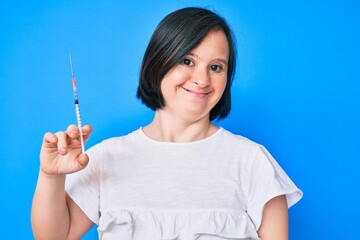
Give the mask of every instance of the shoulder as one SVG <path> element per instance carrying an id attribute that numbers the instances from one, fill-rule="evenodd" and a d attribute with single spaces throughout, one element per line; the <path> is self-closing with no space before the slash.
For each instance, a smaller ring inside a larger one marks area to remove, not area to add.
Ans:
<path id="1" fill-rule="evenodd" d="M 248 138 L 241 135 L 235 134 L 222 128 L 220 130 L 219 138 L 217 141 L 217 149 L 221 149 L 220 153 L 223 159 L 227 159 L 231 162 L 237 165 L 240 170 L 244 175 L 252 171 L 254 165 L 258 160 L 259 156 L 263 154 L 265 148 L 260 144 Z"/>
<path id="2" fill-rule="evenodd" d="M 223 128 L 220 128 L 221 133 L 220 134 L 221 142 L 222 142 L 241 151 L 256 152 L 257 152 L 264 147 L 260 144 L 246 137 L 231 132 Z"/>

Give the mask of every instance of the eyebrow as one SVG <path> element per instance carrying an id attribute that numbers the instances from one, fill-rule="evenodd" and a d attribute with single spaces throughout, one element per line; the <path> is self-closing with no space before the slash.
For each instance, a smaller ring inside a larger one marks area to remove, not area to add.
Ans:
<path id="1" fill-rule="evenodd" d="M 213 60 L 221 62 L 227 66 L 228 65 L 228 61 L 222 58 L 217 58 L 213 59 Z M 190 52 L 190 53 L 186 54 L 188 55 L 193 56 L 197 58 L 198 58 L 200 57 L 196 54 Z"/>

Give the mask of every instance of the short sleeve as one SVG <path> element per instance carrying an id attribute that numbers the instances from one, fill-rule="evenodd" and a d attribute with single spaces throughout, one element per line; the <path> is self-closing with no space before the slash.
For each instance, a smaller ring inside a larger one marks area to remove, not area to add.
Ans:
<path id="1" fill-rule="evenodd" d="M 100 145 L 96 145 L 88 150 L 87 153 L 89 157 L 89 162 L 87 166 L 82 170 L 78 172 L 73 173 L 66 176 L 65 189 L 68 194 L 71 198 L 84 212 L 88 216 L 90 220 L 97 224 L 98 224 L 99 220 L 100 178 L 100 162 L 101 158 L 99 157 L 101 149 Z"/>
<path id="2" fill-rule="evenodd" d="M 289 208 L 301 199 L 303 194 L 288 176 L 271 155 L 264 147 L 260 146 L 253 163 L 249 183 L 249 187 L 247 199 L 247 211 L 258 231 L 261 223 L 263 210 L 266 203 L 273 198 L 277 196 L 284 195 L 286 196 L 287 202 Z"/>

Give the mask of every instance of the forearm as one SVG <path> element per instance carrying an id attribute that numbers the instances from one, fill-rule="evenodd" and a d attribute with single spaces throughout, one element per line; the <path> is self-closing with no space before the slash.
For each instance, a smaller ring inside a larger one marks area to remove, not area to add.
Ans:
<path id="1" fill-rule="evenodd" d="M 45 174 L 40 170 L 38 181 L 33 200 L 31 216 L 32 227 L 35 239 L 53 239 L 51 240 L 60 239 L 66 239 L 69 231 L 69 225 L 70 221 L 68 208 L 66 204 L 65 195 L 65 175 L 54 176 L 49 176 Z"/>

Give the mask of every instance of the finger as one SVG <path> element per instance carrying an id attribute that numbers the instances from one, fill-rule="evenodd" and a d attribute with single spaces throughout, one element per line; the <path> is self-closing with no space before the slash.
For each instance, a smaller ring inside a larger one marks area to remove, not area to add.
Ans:
<path id="1" fill-rule="evenodd" d="M 78 156 L 76 160 L 80 169 L 82 169 L 86 167 L 89 161 L 89 158 L 87 154 L 82 154 Z"/>
<path id="2" fill-rule="evenodd" d="M 83 138 L 85 142 L 88 140 L 92 132 L 92 127 L 90 125 L 86 125 L 82 128 L 83 134 Z"/>
<path id="3" fill-rule="evenodd" d="M 73 124 L 69 125 L 66 131 L 67 135 L 71 138 L 74 139 L 79 137 L 79 131 L 77 126 Z"/>
<path id="4" fill-rule="evenodd" d="M 44 134 L 43 140 L 43 144 L 56 144 L 58 139 L 57 139 L 56 135 L 52 134 L 54 133 L 48 132 Z"/>
<path id="5" fill-rule="evenodd" d="M 63 155 L 67 154 L 68 150 L 68 141 L 67 137 L 68 135 L 64 132 L 57 132 L 55 135 L 57 136 L 58 142 L 57 146 L 58 148 L 59 153 Z"/>

